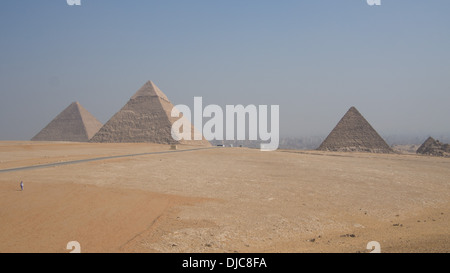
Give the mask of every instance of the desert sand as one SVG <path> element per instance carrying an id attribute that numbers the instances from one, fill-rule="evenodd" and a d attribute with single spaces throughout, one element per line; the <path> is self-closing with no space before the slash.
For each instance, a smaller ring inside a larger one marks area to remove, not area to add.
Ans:
<path id="1" fill-rule="evenodd" d="M 355 252 L 368 252 L 366 246 L 369 241 L 379 241 L 382 252 L 450 252 L 450 159 L 408 154 L 382 154 L 281 150 L 274 152 L 262 152 L 256 149 L 238 148 L 219 148 L 109 159 L 68 165 L 1 173 L 5 169 L 109 156 L 168 151 L 170 145 L 144 144 L 111 144 L 44 142 L 15 142 L 0 143 L 0 252 L 70 252 L 66 248 L 68 241 L 79 241 L 82 252 Z M 19 181 L 24 181 L 24 191 L 20 191 Z M 178 149 L 188 149 L 192 147 L 179 145 Z"/>

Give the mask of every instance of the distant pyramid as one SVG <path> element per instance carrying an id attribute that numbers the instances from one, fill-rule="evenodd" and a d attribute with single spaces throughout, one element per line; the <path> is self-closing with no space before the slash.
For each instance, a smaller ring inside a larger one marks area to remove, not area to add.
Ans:
<path id="1" fill-rule="evenodd" d="M 437 140 L 431 137 L 429 137 L 418 149 L 416 153 L 419 154 L 429 155 L 438 156 L 450 157 L 450 145 L 448 144 L 444 144 Z"/>
<path id="2" fill-rule="evenodd" d="M 91 142 L 122 142 L 126 143 L 147 142 L 166 144 L 185 144 L 210 146 L 211 145 L 207 140 L 202 137 L 202 140 L 187 140 L 175 141 L 172 137 L 171 132 L 172 124 L 180 118 L 172 118 L 171 113 L 173 106 L 164 93 L 152 82 L 148 81 L 132 96 L 125 106 L 110 119 L 98 132 L 91 140 Z M 191 125 L 190 131 L 193 139 L 194 134 L 201 134 Z"/>
<path id="3" fill-rule="evenodd" d="M 43 129 L 35 136 L 30 140 L 35 141 L 62 141 L 87 142 L 103 125 L 91 114 L 77 102 L 73 102 L 57 116 Z"/>
<path id="4" fill-rule="evenodd" d="M 334 151 L 354 151 L 361 152 L 384 153 L 393 153 L 393 150 L 389 146 L 358 111 L 355 107 L 351 107 L 348 111 L 320 146 L 317 150 Z"/>
<path id="5" fill-rule="evenodd" d="M 434 146 L 436 146 L 436 140 L 431 136 L 426 139 L 426 140 L 418 149 L 416 153 L 421 154 L 427 154 L 427 150 L 429 150 Z"/>

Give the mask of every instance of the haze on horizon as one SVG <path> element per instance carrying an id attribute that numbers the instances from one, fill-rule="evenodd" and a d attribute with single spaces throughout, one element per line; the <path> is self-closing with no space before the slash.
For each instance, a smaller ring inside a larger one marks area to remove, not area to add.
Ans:
<path id="1" fill-rule="evenodd" d="M 343 1 L 310 0 L 306 1 L 206 1 L 156 1 L 82 0 L 82 6 L 68 6 L 65 0 L 52 1 L 4 0 L 0 10 L 0 140 L 29 140 L 72 102 L 77 101 L 104 124 L 147 80 L 151 80 L 168 96 L 172 103 L 192 106 L 194 96 L 202 96 L 204 104 L 280 105 L 280 136 L 326 136 L 350 107 L 355 106 L 382 136 L 395 135 L 424 137 L 430 135 L 450 138 L 450 91 L 450 1 L 424 1 L 383 1 L 381 6 L 368 6 L 365 0 Z"/>

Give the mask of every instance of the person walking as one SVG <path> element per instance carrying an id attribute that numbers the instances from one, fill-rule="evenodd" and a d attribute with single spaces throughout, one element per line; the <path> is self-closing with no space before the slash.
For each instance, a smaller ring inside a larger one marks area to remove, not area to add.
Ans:
<path id="1" fill-rule="evenodd" d="M 24 188 L 23 181 L 20 182 L 21 191 L 23 191 Z"/>

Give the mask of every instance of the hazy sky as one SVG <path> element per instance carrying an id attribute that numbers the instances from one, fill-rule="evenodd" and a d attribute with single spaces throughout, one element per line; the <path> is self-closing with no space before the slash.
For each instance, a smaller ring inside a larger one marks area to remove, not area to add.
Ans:
<path id="1" fill-rule="evenodd" d="M 78 101 L 104 124 L 147 80 L 151 80 L 176 104 L 192 105 L 194 96 L 203 96 L 203 104 L 255 104 L 280 105 L 280 136 L 296 136 L 327 135 L 350 106 L 356 106 L 381 135 L 400 134 L 411 135 L 450 134 L 450 0 L 382 0 L 382 6 L 368 6 L 365 0 L 285 0 L 281 1 L 249 0 L 177 0 L 131 0 L 81 0 L 82 6 L 68 6 L 65 0 L 1 0 L 0 12 L 0 140 L 29 140 L 73 101 Z"/>

